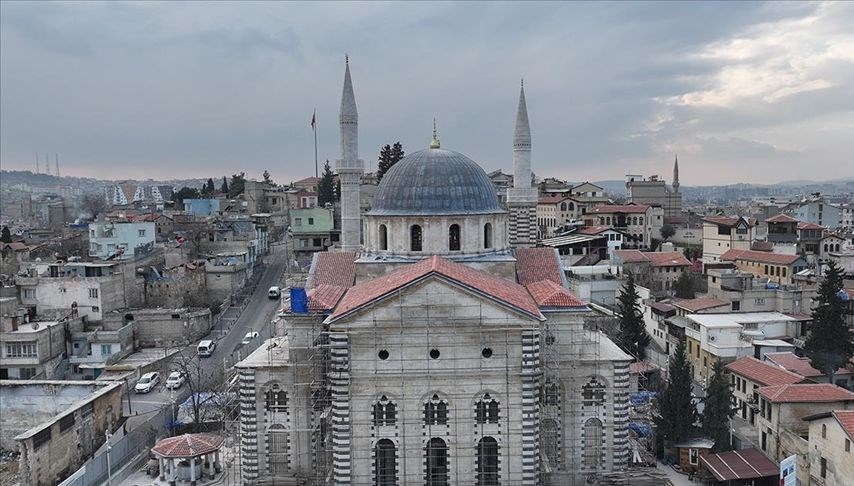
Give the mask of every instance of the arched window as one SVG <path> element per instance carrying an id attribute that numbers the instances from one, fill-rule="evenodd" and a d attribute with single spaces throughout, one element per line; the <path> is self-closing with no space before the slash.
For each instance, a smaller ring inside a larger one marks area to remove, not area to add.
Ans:
<path id="1" fill-rule="evenodd" d="M 498 457 L 499 451 L 497 441 L 491 437 L 484 437 L 478 442 L 477 451 L 477 485 L 482 486 L 491 486 L 499 484 L 499 470 Z"/>
<path id="2" fill-rule="evenodd" d="M 592 469 L 598 469 L 599 465 L 602 446 L 602 423 L 599 419 L 591 418 L 584 423 L 583 438 L 583 464 L 585 468 Z"/>
<path id="3" fill-rule="evenodd" d="M 605 224 L 607 225 L 611 225 L 611 217 L 609 216 L 605 218 Z"/>
<path id="4" fill-rule="evenodd" d="M 589 380 L 582 388 L 582 397 L 584 406 L 600 406 L 605 404 L 605 385 L 599 381 L 594 377 Z"/>
<path id="5" fill-rule="evenodd" d="M 378 402 L 374 404 L 373 411 L 373 421 L 375 426 L 393 426 L 396 422 L 396 405 L 392 402 L 390 402 L 386 396 L 382 396 Z"/>
<path id="6" fill-rule="evenodd" d="M 632 219 L 632 223 L 633 225 L 637 225 L 638 223 L 638 219 L 637 217 L 633 217 Z"/>
<path id="7" fill-rule="evenodd" d="M 828 249 L 828 245 L 826 242 L 823 247 L 825 252 L 826 252 L 830 251 Z"/>
<path id="8" fill-rule="evenodd" d="M 265 399 L 265 409 L 268 411 L 275 411 L 282 412 L 287 410 L 287 395 L 285 391 L 280 389 L 279 384 L 273 384 L 267 390 Z"/>
<path id="9" fill-rule="evenodd" d="M 569 211 L 574 211 L 575 207 L 574 209 L 574 203 L 572 202 L 570 202 L 568 207 Z"/>
<path id="10" fill-rule="evenodd" d="M 388 250 L 388 240 L 387 229 L 386 225 L 382 224 L 379 227 L 379 250 Z"/>
<path id="11" fill-rule="evenodd" d="M 487 249 L 492 248 L 492 227 L 491 223 L 486 223 L 484 226 L 484 248 Z"/>
<path id="12" fill-rule="evenodd" d="M 396 448 L 394 443 L 388 439 L 382 439 L 377 442 L 375 449 L 375 486 L 393 486 L 397 484 L 396 471 Z"/>
<path id="13" fill-rule="evenodd" d="M 274 424 L 269 427 L 266 435 L 267 451 L 267 463 L 269 473 L 274 476 L 283 475 L 288 472 L 288 436 L 286 428 L 281 424 Z"/>
<path id="14" fill-rule="evenodd" d="M 427 444 L 426 449 L 426 459 L 425 463 L 426 467 L 426 482 L 427 486 L 448 486 L 449 482 L 448 475 L 448 453 L 447 446 L 444 440 L 440 438 L 431 438 Z"/>
<path id="15" fill-rule="evenodd" d="M 476 421 L 478 424 L 491 423 L 498 423 L 499 419 L 499 411 L 500 407 L 498 402 L 487 393 L 476 403 L 475 411 L 476 413 Z"/>
<path id="16" fill-rule="evenodd" d="M 422 228 L 418 225 L 413 225 L 410 229 L 410 250 L 414 252 L 417 251 L 422 251 Z"/>
<path id="17" fill-rule="evenodd" d="M 840 251 L 840 244 L 836 243 L 838 244 L 835 244 L 835 251 L 838 252 Z"/>
<path id="18" fill-rule="evenodd" d="M 424 405 L 424 421 L 425 425 L 447 425 L 448 413 L 448 409 L 447 402 L 439 398 L 435 393 L 432 398 Z"/>
<path id="19" fill-rule="evenodd" d="M 548 459 L 552 468 L 557 467 L 560 463 L 561 455 L 559 445 L 559 430 L 557 422 L 552 419 L 544 419 L 541 424 L 541 446 L 544 453 Z"/>
<path id="20" fill-rule="evenodd" d="M 644 224 L 644 219 L 642 216 L 638 218 L 639 220 L 639 224 L 642 225 Z"/>
<path id="21" fill-rule="evenodd" d="M 460 226 L 457 224 L 452 224 L 449 228 L 449 251 L 460 251 Z"/>
<path id="22" fill-rule="evenodd" d="M 564 202 L 562 202 L 560 207 L 561 211 L 566 211 L 567 209 L 567 204 Z"/>
<path id="23" fill-rule="evenodd" d="M 547 382 L 542 388 L 540 395 L 540 400 L 543 405 L 552 405 L 554 406 L 559 405 L 560 398 L 559 389 L 556 384 L 551 382 Z"/>

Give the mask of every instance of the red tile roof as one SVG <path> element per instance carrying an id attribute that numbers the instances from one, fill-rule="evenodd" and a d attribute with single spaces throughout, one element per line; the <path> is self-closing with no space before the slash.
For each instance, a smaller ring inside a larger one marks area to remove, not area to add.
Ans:
<path id="1" fill-rule="evenodd" d="M 348 288 L 353 285 L 355 278 L 355 260 L 356 256 L 355 252 L 336 252 L 329 251 L 325 252 L 320 252 L 315 254 L 315 263 L 314 274 L 311 281 L 311 287 L 313 288 L 323 284 Z"/>
<path id="2" fill-rule="evenodd" d="M 791 265 L 801 257 L 797 254 L 793 255 L 761 251 L 747 250 L 730 249 L 720 256 L 721 260 L 733 261 L 738 260 L 781 265 Z"/>
<path id="3" fill-rule="evenodd" d="M 674 251 L 670 252 L 642 252 L 638 250 L 615 250 L 614 253 L 625 263 L 639 263 L 648 262 L 655 267 L 682 266 L 690 266 L 691 262 L 685 258 L 681 252 Z"/>
<path id="4" fill-rule="evenodd" d="M 524 287 L 511 281 L 445 259 L 438 256 L 433 256 L 416 263 L 399 268 L 385 275 L 355 285 L 347 292 L 330 317 L 334 320 L 388 295 L 394 291 L 431 275 L 441 276 L 492 298 L 511 307 L 528 314 L 537 319 L 544 319 L 536 303 Z"/>
<path id="5" fill-rule="evenodd" d="M 742 376 L 763 386 L 793 384 L 803 382 L 804 376 L 786 370 L 772 364 L 764 362 L 752 357 L 744 357 L 726 365 L 725 367 L 728 371 Z"/>
<path id="6" fill-rule="evenodd" d="M 825 229 L 823 226 L 812 223 L 806 222 L 799 222 L 798 226 L 797 227 L 798 230 L 821 230 Z"/>
<path id="7" fill-rule="evenodd" d="M 807 378 L 822 376 L 824 374 L 811 366 L 809 357 L 800 357 L 791 352 L 781 352 L 779 353 L 766 353 L 765 359 L 785 369 Z M 852 371 L 846 368 L 841 368 L 835 373 L 845 375 L 852 374 Z"/>
<path id="8" fill-rule="evenodd" d="M 739 218 L 736 218 L 724 216 L 708 216 L 703 218 L 703 222 L 708 222 L 720 225 L 733 226 L 739 222 Z"/>
<path id="9" fill-rule="evenodd" d="M 653 372 L 659 369 L 655 364 L 644 361 L 634 362 L 629 365 L 629 370 L 630 374 L 642 374 Z"/>
<path id="10" fill-rule="evenodd" d="M 765 222 L 768 223 L 799 223 L 799 220 L 789 215 L 781 213 L 766 219 Z"/>
<path id="11" fill-rule="evenodd" d="M 832 412 L 834 416 L 840 425 L 847 434 L 854 440 L 854 410 L 837 410 Z"/>
<path id="12" fill-rule="evenodd" d="M 669 303 L 661 302 L 650 302 L 648 306 L 659 313 L 665 314 L 675 312 L 675 307 Z"/>
<path id="13" fill-rule="evenodd" d="M 756 449 L 751 448 L 733 451 L 714 454 L 701 455 L 700 460 L 704 467 L 708 470 L 720 481 L 729 481 L 735 479 L 749 479 L 769 477 L 775 477 L 779 475 L 779 466 Z"/>
<path id="14" fill-rule="evenodd" d="M 674 306 L 682 308 L 692 312 L 728 305 L 728 303 L 720 300 L 709 297 L 699 297 L 701 298 L 689 299 L 679 299 L 672 302 Z"/>
<path id="15" fill-rule="evenodd" d="M 561 285 L 549 280 L 541 280 L 543 281 L 532 283 L 525 286 L 540 308 L 577 308 L 586 309 L 587 307 L 585 303 Z"/>
<path id="16" fill-rule="evenodd" d="M 308 307 L 310 311 L 328 311 L 333 309 L 347 291 L 347 287 L 323 284 L 321 284 L 308 291 L 307 295 L 308 299 Z"/>
<path id="17" fill-rule="evenodd" d="M 517 261 L 516 269 L 518 282 L 522 285 L 525 285 L 543 280 L 549 280 L 563 286 L 562 272 L 560 264 L 554 248 L 548 247 L 542 247 L 540 248 L 522 248 L 516 249 L 515 254 Z"/>
<path id="18" fill-rule="evenodd" d="M 601 214 L 624 213 L 645 213 L 649 209 L 649 205 L 637 204 L 627 204 L 625 205 L 601 205 L 597 206 L 590 211 L 590 213 Z"/>
<path id="19" fill-rule="evenodd" d="M 597 235 L 603 232 L 610 230 L 619 232 L 620 231 L 608 226 L 585 226 L 577 228 L 576 233 L 582 234 L 593 235 Z"/>
<path id="20" fill-rule="evenodd" d="M 821 402 L 854 401 L 854 393 L 833 384 L 785 384 L 783 385 L 760 387 L 757 392 L 773 403 L 804 403 Z"/>
<path id="21" fill-rule="evenodd" d="M 159 456 L 167 458 L 187 458 L 209 453 L 220 449 L 224 442 L 222 437 L 211 434 L 201 433 L 195 434 L 185 434 L 180 436 L 167 438 L 158 441 L 151 451 Z"/>
<path id="22" fill-rule="evenodd" d="M 774 247 L 774 243 L 766 241 L 752 241 L 750 249 L 755 251 L 772 252 Z"/>

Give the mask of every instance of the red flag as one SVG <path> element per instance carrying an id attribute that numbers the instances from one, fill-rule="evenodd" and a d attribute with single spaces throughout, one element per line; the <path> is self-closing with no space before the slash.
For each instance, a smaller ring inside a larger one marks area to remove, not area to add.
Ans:
<path id="1" fill-rule="evenodd" d="M 311 122 L 311 126 L 313 130 L 316 129 L 316 110 L 315 110 L 312 117 Z"/>

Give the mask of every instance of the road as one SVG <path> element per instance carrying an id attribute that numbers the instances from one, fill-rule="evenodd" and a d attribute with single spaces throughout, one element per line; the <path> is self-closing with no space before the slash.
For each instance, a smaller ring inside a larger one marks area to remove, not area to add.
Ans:
<path id="1" fill-rule="evenodd" d="M 280 285 L 285 263 L 285 250 L 278 246 L 271 246 L 271 253 L 266 257 L 267 265 L 254 291 L 239 318 L 228 327 L 229 320 L 224 320 L 204 339 L 213 339 L 218 343 L 212 356 L 205 358 L 194 357 L 202 368 L 200 390 L 208 390 L 217 389 L 222 382 L 225 370 L 260 345 L 265 337 L 269 337 L 272 328 L 270 324 L 278 309 L 279 300 L 268 298 L 268 290 L 271 286 Z M 164 388 L 166 373 L 157 389 L 147 394 L 136 394 L 131 391 L 130 406 L 126 398 L 124 405 L 124 414 L 132 418 L 127 422 L 130 429 L 146 421 L 148 416 L 173 401 L 180 403 L 189 398 L 190 390 L 186 385 L 173 392 Z M 241 345 L 242 338 L 250 331 L 259 331 L 260 337 L 247 345 Z M 196 356 L 196 342 L 182 351 L 185 356 Z"/>

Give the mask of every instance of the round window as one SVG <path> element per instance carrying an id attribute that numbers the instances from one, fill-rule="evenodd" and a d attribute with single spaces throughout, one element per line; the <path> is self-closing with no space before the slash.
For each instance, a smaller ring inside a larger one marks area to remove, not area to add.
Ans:
<path id="1" fill-rule="evenodd" d="M 389 357 L 389 353 L 388 351 L 383 349 L 384 350 L 380 350 L 378 354 L 379 359 L 383 360 L 387 360 Z"/>
<path id="2" fill-rule="evenodd" d="M 435 349 L 432 349 L 430 352 L 430 357 L 433 359 L 438 359 L 440 355 L 440 354 L 439 350 Z"/>
<path id="3" fill-rule="evenodd" d="M 490 348 L 484 348 L 482 351 L 482 355 L 484 358 L 488 358 L 492 357 L 493 353 L 492 349 Z"/>

